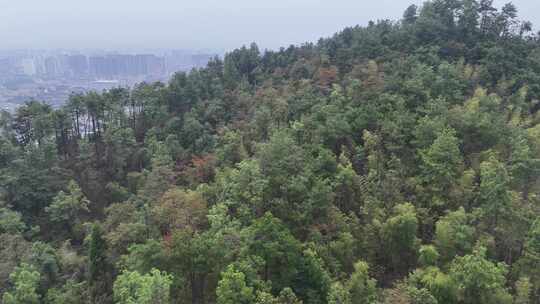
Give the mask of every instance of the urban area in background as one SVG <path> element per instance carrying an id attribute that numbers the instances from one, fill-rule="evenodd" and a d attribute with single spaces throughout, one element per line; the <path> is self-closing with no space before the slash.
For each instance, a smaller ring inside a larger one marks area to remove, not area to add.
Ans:
<path id="1" fill-rule="evenodd" d="M 167 81 L 171 75 L 178 71 L 185 71 L 204 66 L 213 56 L 219 56 L 220 52 L 208 51 L 180 50 L 160 50 L 149 52 L 112 52 L 99 50 L 91 51 L 73 51 L 57 50 L 53 51 L 23 50 L 0 51 L 0 109 L 11 111 L 24 102 L 32 99 L 41 101 L 56 107 L 63 104 L 70 94 L 91 91 L 100 91 L 116 87 L 130 87 L 141 82 Z"/>

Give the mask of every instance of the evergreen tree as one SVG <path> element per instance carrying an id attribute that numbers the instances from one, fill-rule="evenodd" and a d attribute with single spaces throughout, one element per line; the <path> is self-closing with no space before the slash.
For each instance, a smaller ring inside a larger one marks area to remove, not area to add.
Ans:
<path id="1" fill-rule="evenodd" d="M 88 269 L 89 299 L 91 303 L 108 303 L 109 299 L 109 295 L 108 293 L 111 289 L 109 278 L 110 265 L 107 261 L 106 250 L 107 246 L 104 238 L 102 229 L 99 224 L 94 224 L 91 229 L 89 238 L 88 259 Z"/>
<path id="2" fill-rule="evenodd" d="M 13 285 L 13 289 L 5 293 L 2 298 L 2 303 L 7 304 L 40 304 L 40 295 L 37 293 L 40 276 L 39 272 L 35 271 L 32 267 L 26 264 L 23 264 L 16 268 L 14 272 L 10 276 L 10 280 Z"/>

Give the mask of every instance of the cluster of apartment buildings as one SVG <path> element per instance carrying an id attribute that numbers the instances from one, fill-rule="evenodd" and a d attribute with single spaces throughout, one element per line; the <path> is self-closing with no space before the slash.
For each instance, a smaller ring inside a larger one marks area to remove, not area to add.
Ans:
<path id="1" fill-rule="evenodd" d="M 0 108 L 10 109 L 29 99 L 36 99 L 56 105 L 63 103 L 71 93 L 105 89 L 121 86 L 131 86 L 139 82 L 166 81 L 176 72 L 204 66 L 216 53 L 179 50 L 167 50 L 158 54 L 146 53 L 139 53 L 125 54 L 118 52 L 97 51 L 92 53 L 68 52 L 26 51 L 0 52 Z"/>
<path id="2" fill-rule="evenodd" d="M 36 53 L 15 53 L 5 56 L 0 56 L 0 75 L 18 75 L 37 76 L 49 78 L 74 78 L 115 79 L 121 77 L 148 75 L 153 76 L 164 76 L 175 72 L 205 65 L 214 54 L 200 53 L 178 50 L 171 50 L 160 55 L 152 54 L 130 54 L 112 53 L 95 55 L 77 54 L 55 54 L 51 55 Z"/>

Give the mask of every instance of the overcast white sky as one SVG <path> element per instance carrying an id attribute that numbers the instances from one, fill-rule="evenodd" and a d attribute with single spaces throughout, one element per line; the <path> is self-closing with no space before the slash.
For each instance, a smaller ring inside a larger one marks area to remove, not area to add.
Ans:
<path id="1" fill-rule="evenodd" d="M 420 0 L 225 0 L 5 0 L 0 0 L 0 48 L 103 48 L 107 49 L 124 48 L 193 48 L 231 49 L 255 41 L 262 48 L 274 48 L 316 40 L 320 37 L 330 35 L 346 26 L 365 24 L 370 20 L 399 18 L 406 7 L 412 3 L 421 4 Z M 532 21 L 535 25 L 540 24 L 540 0 L 514 0 L 522 18 Z M 494 0 L 499 5 L 508 1 Z"/>

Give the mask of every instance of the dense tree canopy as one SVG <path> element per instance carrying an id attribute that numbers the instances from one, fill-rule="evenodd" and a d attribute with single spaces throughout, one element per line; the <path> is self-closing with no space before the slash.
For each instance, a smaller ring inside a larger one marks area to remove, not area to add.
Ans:
<path id="1" fill-rule="evenodd" d="M 101 303 L 270 303 L 274 304 L 401 303 L 540 303 L 540 38 L 529 23 L 517 19 L 517 8 L 510 3 L 496 9 L 491 0 L 433 0 L 406 9 L 400 21 L 383 20 L 344 29 L 330 38 L 273 51 L 260 49 L 254 44 L 231 51 L 222 58 L 214 58 L 203 68 L 175 74 L 168 83 L 141 83 L 131 89 L 122 88 L 74 95 L 59 109 L 31 100 L 12 113 L 3 112 L 0 118 L 0 291 L 3 303 Z"/>

